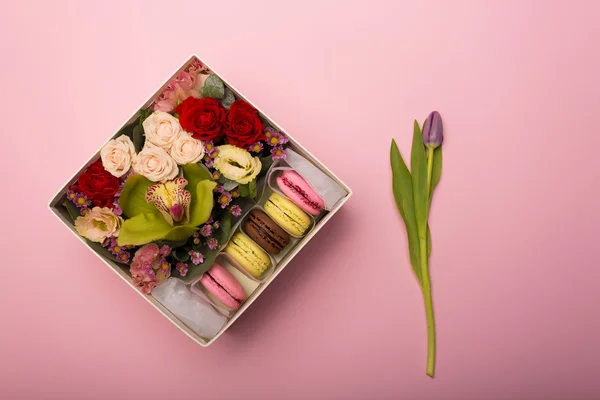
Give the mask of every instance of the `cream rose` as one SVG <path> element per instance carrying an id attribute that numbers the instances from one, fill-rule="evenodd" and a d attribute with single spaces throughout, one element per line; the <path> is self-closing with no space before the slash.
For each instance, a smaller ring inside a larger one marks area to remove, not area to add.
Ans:
<path id="1" fill-rule="evenodd" d="M 194 138 L 185 131 L 173 144 L 171 151 L 171 157 L 180 165 L 184 165 L 190 163 L 197 163 L 204 155 L 204 147 L 203 142 Z"/>
<path id="2" fill-rule="evenodd" d="M 133 162 L 133 170 L 154 182 L 164 182 L 173 179 L 177 176 L 179 171 L 178 166 L 173 159 L 163 148 L 151 145 L 146 147 L 139 153 L 138 153 Z"/>
<path id="3" fill-rule="evenodd" d="M 246 184 L 254 180 L 259 173 L 262 166 L 259 157 L 252 157 L 248 151 L 231 145 L 223 145 L 217 147 L 218 153 L 214 160 L 214 167 L 226 178 L 242 184 Z"/>
<path id="4" fill-rule="evenodd" d="M 133 143 L 129 137 L 125 135 L 123 135 L 115 139 L 110 140 L 101 150 L 101 159 L 104 168 L 115 177 L 120 177 L 127 173 L 131 167 L 132 161 L 135 156 L 135 149 Z"/>
<path id="5" fill-rule="evenodd" d="M 162 111 L 156 111 L 146 118 L 143 123 L 143 127 L 146 139 L 148 141 L 153 144 L 162 148 L 168 152 L 170 152 L 172 145 L 181 135 L 184 132 L 180 124 L 178 119 L 174 117 L 170 114 Z"/>
<path id="6" fill-rule="evenodd" d="M 75 221 L 75 228 L 80 235 L 94 242 L 102 243 L 105 239 L 113 237 L 118 237 L 123 220 L 120 216 L 115 215 L 113 211 L 107 207 L 95 207 L 85 215 L 78 217 Z"/>

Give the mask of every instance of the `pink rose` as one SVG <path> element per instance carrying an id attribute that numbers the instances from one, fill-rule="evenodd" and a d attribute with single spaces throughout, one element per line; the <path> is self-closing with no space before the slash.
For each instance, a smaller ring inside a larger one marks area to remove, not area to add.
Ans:
<path id="1" fill-rule="evenodd" d="M 180 72 L 167 86 L 161 94 L 155 101 L 152 107 L 153 110 L 158 111 L 173 112 L 177 105 L 178 101 L 182 101 L 189 97 L 200 98 L 200 91 L 211 72 L 202 64 L 198 60 L 194 60 L 187 71 Z"/>
<path id="2" fill-rule="evenodd" d="M 130 273 L 132 277 L 132 284 L 137 287 L 145 294 L 149 294 L 154 287 L 165 280 L 170 276 L 170 266 L 165 259 L 161 257 L 160 250 L 157 244 L 152 243 L 143 246 L 137 250 L 130 265 Z"/>

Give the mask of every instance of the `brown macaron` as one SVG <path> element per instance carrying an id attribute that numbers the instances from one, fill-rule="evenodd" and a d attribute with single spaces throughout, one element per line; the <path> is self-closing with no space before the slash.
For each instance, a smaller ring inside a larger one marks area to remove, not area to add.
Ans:
<path id="1" fill-rule="evenodd" d="M 290 236 L 268 216 L 263 212 L 257 209 L 254 209 L 249 213 L 244 222 L 243 227 L 247 235 L 266 251 L 272 255 L 275 255 L 281 252 L 288 244 L 290 240 Z"/>

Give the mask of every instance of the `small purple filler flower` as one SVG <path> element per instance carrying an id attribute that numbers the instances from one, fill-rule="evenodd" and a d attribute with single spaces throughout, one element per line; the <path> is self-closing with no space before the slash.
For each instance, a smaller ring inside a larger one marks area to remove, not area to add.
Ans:
<path id="1" fill-rule="evenodd" d="M 182 277 L 186 276 L 186 275 L 188 271 L 188 266 L 187 264 L 182 262 L 178 262 L 176 265 L 176 268 L 179 273 Z"/>
<path id="2" fill-rule="evenodd" d="M 215 238 L 210 238 L 207 243 L 208 247 L 213 250 L 217 248 L 218 246 L 218 240 Z"/>
<path id="3" fill-rule="evenodd" d="M 256 142 L 247 149 L 251 152 L 258 153 L 263 150 L 263 143 L 261 142 Z"/>
<path id="4" fill-rule="evenodd" d="M 238 205 L 234 205 L 230 207 L 230 211 L 233 216 L 238 217 L 241 215 L 242 211 L 241 207 Z"/>
<path id="5" fill-rule="evenodd" d="M 273 132 L 269 138 L 267 139 L 267 143 L 271 146 L 277 146 L 281 144 L 281 135 L 277 132 Z"/>
<path id="6" fill-rule="evenodd" d="M 231 194 L 225 191 L 221 193 L 218 198 L 218 203 L 220 204 L 221 208 L 226 208 L 232 200 L 232 198 Z"/>
<path id="7" fill-rule="evenodd" d="M 211 235 L 212 233 L 212 226 L 207 224 L 204 224 L 200 230 L 201 235 L 202 233 L 202 236 L 207 237 Z"/>
<path id="8" fill-rule="evenodd" d="M 130 253 L 125 251 L 122 251 L 121 253 L 117 255 L 117 259 L 121 262 L 123 263 L 127 263 L 130 261 L 130 257 L 131 257 Z"/>
<path id="9" fill-rule="evenodd" d="M 167 245 L 165 245 L 161 247 L 159 252 L 162 257 L 166 257 L 170 255 L 172 249 Z"/>
<path id="10" fill-rule="evenodd" d="M 203 254 L 198 251 L 192 250 L 190 250 L 188 254 L 190 255 L 191 260 L 194 265 L 198 265 L 204 262 L 204 258 Z"/>
<path id="11" fill-rule="evenodd" d="M 204 163 L 207 168 L 212 168 L 214 165 L 214 163 L 210 156 L 208 154 L 206 155 L 205 155 L 203 159 Z"/>
<path id="12" fill-rule="evenodd" d="M 80 193 L 76 193 L 73 202 L 77 207 L 87 207 L 92 204 L 91 203 L 84 194 Z"/>
<path id="13" fill-rule="evenodd" d="M 280 146 L 275 146 L 277 147 L 272 148 L 271 152 L 273 161 L 274 160 L 280 159 L 284 159 L 286 158 L 286 154 L 284 149 Z"/>

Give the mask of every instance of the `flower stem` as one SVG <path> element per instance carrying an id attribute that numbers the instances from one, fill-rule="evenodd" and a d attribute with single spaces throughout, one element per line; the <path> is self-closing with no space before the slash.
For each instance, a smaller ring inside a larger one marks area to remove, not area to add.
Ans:
<path id="1" fill-rule="evenodd" d="M 434 148 L 428 146 L 427 169 L 427 200 L 428 204 L 431 197 L 431 193 L 432 187 L 431 189 L 432 177 L 433 164 L 434 154 Z M 426 208 L 429 209 L 429 207 Z"/>
<path id="2" fill-rule="evenodd" d="M 425 305 L 426 316 L 428 331 L 428 352 L 426 372 L 428 376 L 434 378 L 436 351 L 435 324 L 432 298 L 431 285 L 428 264 L 427 233 L 427 222 L 425 225 L 425 232 L 420 232 L 420 252 L 422 283 L 422 287 Z M 428 146 L 427 184 L 426 207 L 427 212 L 426 223 L 428 218 L 431 195 L 431 188 L 433 165 L 434 149 Z"/>
<path id="3" fill-rule="evenodd" d="M 432 300 L 431 285 L 428 267 L 426 244 L 425 246 L 421 246 L 422 262 L 423 293 L 425 304 L 426 317 L 428 330 L 428 352 L 426 372 L 429 377 L 434 377 L 436 351 L 435 328 L 435 324 Z M 423 251 L 423 247 L 426 249 Z"/>

